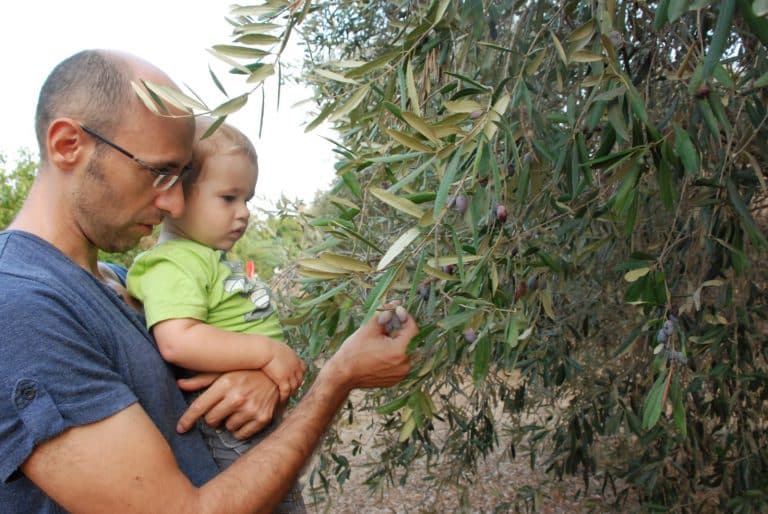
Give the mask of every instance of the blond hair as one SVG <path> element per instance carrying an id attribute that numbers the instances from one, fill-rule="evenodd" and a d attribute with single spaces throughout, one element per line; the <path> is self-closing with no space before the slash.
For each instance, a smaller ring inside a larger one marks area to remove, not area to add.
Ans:
<path id="1" fill-rule="evenodd" d="M 205 161 L 212 156 L 218 154 L 243 154 L 254 164 L 258 178 L 258 160 L 256 150 L 249 138 L 239 130 L 231 125 L 223 123 L 210 135 L 204 139 L 202 138 L 211 126 L 216 122 L 215 118 L 204 116 L 196 118 L 196 128 L 191 171 L 184 176 L 183 183 L 185 194 L 189 192 L 189 188 L 196 182 Z"/>

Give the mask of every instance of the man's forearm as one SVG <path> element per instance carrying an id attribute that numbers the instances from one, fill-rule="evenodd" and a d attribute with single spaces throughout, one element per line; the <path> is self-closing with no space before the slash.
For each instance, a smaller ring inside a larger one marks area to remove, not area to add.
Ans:
<path id="1" fill-rule="evenodd" d="M 270 512 L 286 494 L 311 456 L 328 427 L 348 396 L 351 388 L 327 365 L 322 370 L 308 393 L 283 421 L 275 431 L 200 490 L 200 512 L 253 512 L 252 505 L 262 506 L 255 512 Z"/>

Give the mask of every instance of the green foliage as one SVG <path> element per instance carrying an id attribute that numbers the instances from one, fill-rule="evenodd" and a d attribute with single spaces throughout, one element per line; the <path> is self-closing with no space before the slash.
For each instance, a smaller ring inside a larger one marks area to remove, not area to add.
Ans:
<path id="1" fill-rule="evenodd" d="M 17 157 L 14 169 L 9 169 L 6 157 L 0 153 L 0 230 L 6 228 L 11 222 L 21 207 L 37 171 L 37 165 L 28 152 L 22 151 Z"/>
<path id="2" fill-rule="evenodd" d="M 381 458 L 369 469 L 372 486 L 404 477 L 417 457 L 445 463 L 451 478 L 471 478 L 471 464 L 493 448 L 502 427 L 535 463 L 543 461 L 556 476 L 574 472 L 618 482 L 617 506 L 632 492 L 648 509 L 758 511 L 766 508 L 768 480 L 766 301 L 766 201 L 767 139 L 765 19 L 746 2 L 552 2 L 545 0 L 436 0 L 388 2 L 303 2 L 273 18 L 291 27 L 301 22 L 307 45 L 307 78 L 315 85 L 318 114 L 309 129 L 325 120 L 337 127 L 338 181 L 320 215 L 308 214 L 299 222 L 323 235 L 310 257 L 298 261 L 302 296 L 293 303 L 293 331 L 314 358 L 332 352 L 380 299 L 401 297 L 423 328 L 413 344 L 414 370 L 398 389 L 368 394 L 358 407 L 377 407 Z M 325 484 L 329 473 L 345 478 L 343 459 L 325 459 L 312 475 Z"/>

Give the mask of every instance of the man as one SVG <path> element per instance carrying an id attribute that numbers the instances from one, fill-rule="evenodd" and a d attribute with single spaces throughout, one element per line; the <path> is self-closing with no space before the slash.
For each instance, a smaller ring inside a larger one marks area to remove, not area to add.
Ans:
<path id="1" fill-rule="evenodd" d="M 244 438 L 265 423 L 254 417 L 257 409 L 246 401 L 259 379 L 239 375 L 222 377 L 187 410 L 172 375 L 160 357 L 136 313 L 111 289 L 104 285 L 97 264 L 97 250 L 122 251 L 132 246 L 166 215 L 176 215 L 184 208 L 179 178 L 190 160 L 194 128 L 190 117 L 154 115 L 141 103 L 130 86 L 143 80 L 175 88 L 164 72 L 133 56 L 104 51 L 84 51 L 57 65 L 41 90 L 36 121 L 41 167 L 25 204 L 7 232 L 0 234 L 0 400 L 0 512 L 161 512 L 165 513 L 268 512 L 279 502 L 310 457 L 321 436 L 353 388 L 390 386 L 401 380 L 410 367 L 404 348 L 418 329 L 410 316 L 398 336 L 388 337 L 374 320 L 357 330 L 321 370 L 311 389 L 274 433 L 220 474 L 196 431 L 187 432 L 201 415 L 213 424 L 226 418 L 226 426 Z M 210 381 L 204 377 L 187 385 L 200 388 Z"/>

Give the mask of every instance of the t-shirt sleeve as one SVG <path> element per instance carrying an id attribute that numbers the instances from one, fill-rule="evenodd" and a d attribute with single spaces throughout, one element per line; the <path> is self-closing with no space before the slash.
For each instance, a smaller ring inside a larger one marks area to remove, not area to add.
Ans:
<path id="1" fill-rule="evenodd" d="M 42 287 L 24 289 L 24 294 L 8 291 L 0 296 L 0 330 L 3 352 L 0 364 L 0 481 L 9 481 L 38 444 L 55 437 L 69 428 L 88 424 L 107 418 L 137 401 L 135 395 L 112 365 L 115 357 L 104 345 L 105 334 L 94 333 L 97 329 L 82 322 L 84 306 L 73 299 L 65 298 Z"/>
<path id="2" fill-rule="evenodd" d="M 208 291 L 209 273 L 206 261 L 206 256 L 177 247 L 160 245 L 138 256 L 128 272 L 127 281 L 127 288 L 130 294 L 143 302 L 147 327 L 150 328 L 159 322 L 170 319 L 191 318 L 206 322 L 208 315 Z"/>

